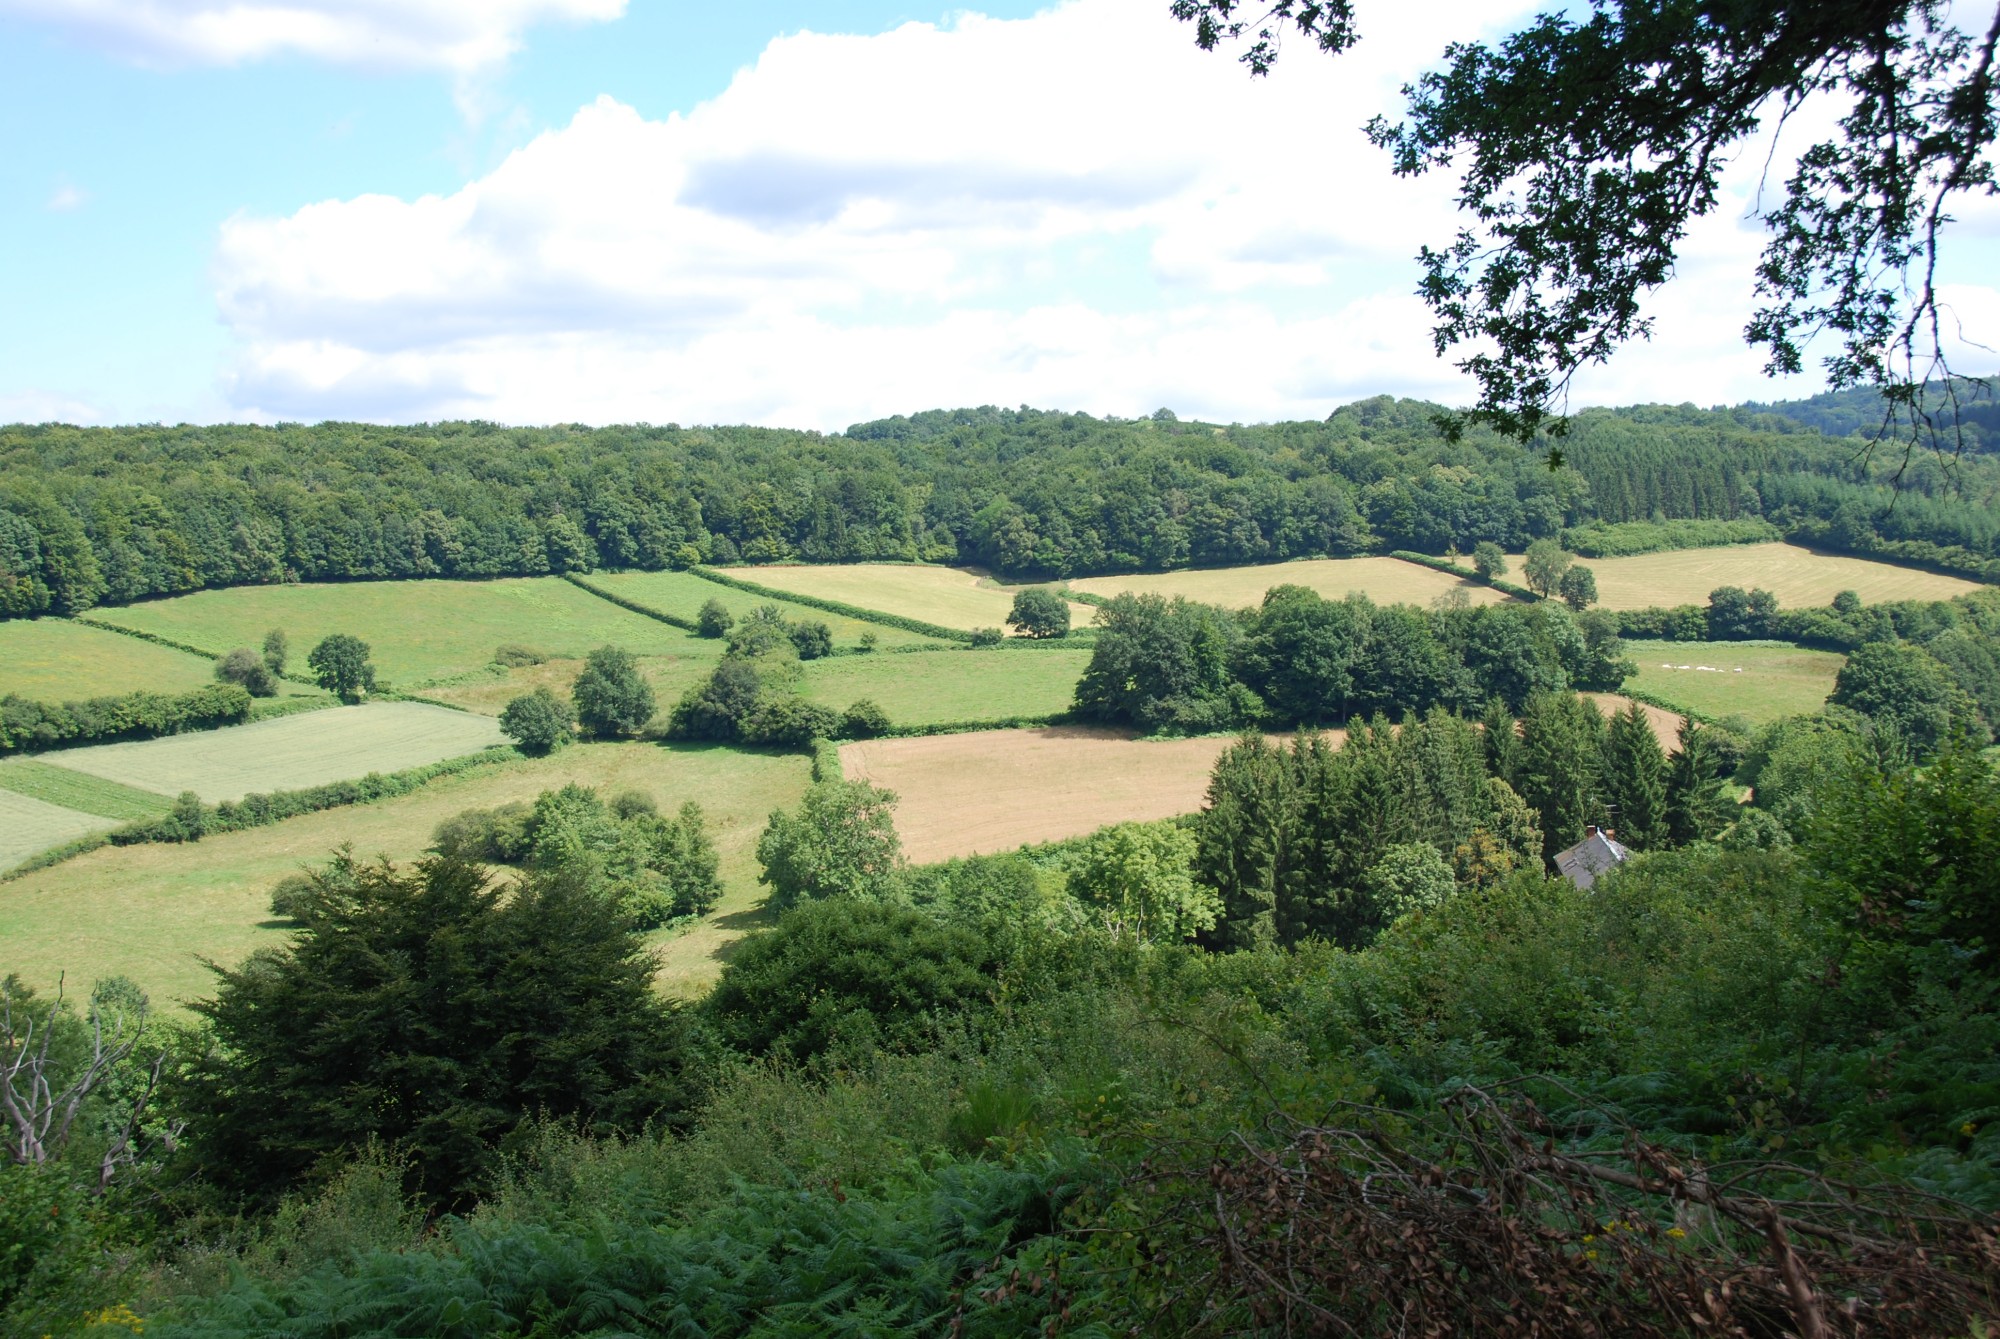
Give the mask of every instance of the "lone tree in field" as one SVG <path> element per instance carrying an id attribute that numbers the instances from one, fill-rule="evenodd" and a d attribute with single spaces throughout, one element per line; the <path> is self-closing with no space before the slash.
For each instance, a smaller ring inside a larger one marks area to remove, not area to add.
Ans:
<path id="1" fill-rule="evenodd" d="M 537 756 L 552 752 L 571 740 L 576 724 L 576 715 L 570 704 L 560 699 L 546 686 L 539 686 L 531 693 L 518 696 L 509 703 L 499 718 L 500 729 L 525 753 Z"/>
<path id="2" fill-rule="evenodd" d="M 1884 393 L 1884 428 L 1957 446 L 1959 394 L 1944 344 L 1955 323 L 1938 296 L 1940 241 L 1962 198 L 1995 191 L 1996 57 L 2000 16 L 1989 3 L 1956 9 L 1932 0 L 1827 5 L 1758 0 L 1722 5 L 1665 0 L 1599 0 L 1588 6 L 1552 7 L 1492 46 L 1472 39 L 1447 46 L 1443 65 L 1409 86 L 1405 121 L 1376 117 L 1366 131 L 1403 176 L 1454 172 L 1465 226 L 1419 253 L 1438 352 L 1472 343 L 1479 351 L 1459 362 L 1482 386 L 1472 417 L 1526 441 L 1543 427 L 1561 432 L 1570 379 L 1652 327 L 1643 299 L 1672 278 L 1690 223 L 1723 205 L 1720 176 L 1766 125 L 1779 131 L 1809 101 L 1827 137 L 1803 150 L 1758 206 L 1768 239 L 1753 280 L 1760 307 L 1744 331 L 1772 374 L 1801 371 L 1807 342 L 1822 330 L 1840 343 L 1824 360 L 1831 389 L 1872 384 Z M 1201 48 L 1246 39 L 1242 60 L 1259 76 L 1273 65 L 1287 27 L 1326 53 L 1343 53 L 1360 38 L 1351 0 L 1171 0 L 1171 14 L 1194 24 Z"/>
<path id="3" fill-rule="evenodd" d="M 756 848 L 764 882 L 772 888 L 772 901 L 780 906 L 831 897 L 875 894 L 900 862 L 900 842 L 893 824 L 894 793 L 860 782 L 834 780 L 816 783 L 807 790 L 797 814 L 774 811 Z"/>
<path id="4" fill-rule="evenodd" d="M 1071 617 L 1068 602 L 1055 592 L 1044 586 L 1021 590 L 1015 598 L 1006 623 L 1025 636 L 1037 639 L 1061 638 L 1067 635 L 1071 627 Z"/>
<path id="5" fill-rule="evenodd" d="M 1599 597 L 1592 569 L 1581 565 L 1571 565 L 1563 572 L 1557 583 L 1557 593 L 1572 611 L 1581 612 Z"/>
<path id="6" fill-rule="evenodd" d="M 369 660 L 370 648 L 367 644 L 348 634 L 333 634 L 323 639 L 308 655 L 307 662 L 318 685 L 348 702 L 357 701 L 363 692 L 375 689 L 375 670 Z"/>
<path id="7" fill-rule="evenodd" d="M 718 598 L 711 597 L 700 608 L 696 621 L 696 633 L 703 638 L 720 638 L 726 635 L 734 624 L 735 618 Z"/>
<path id="8" fill-rule="evenodd" d="M 600 737 L 635 736 L 649 723 L 655 708 L 653 692 L 639 671 L 634 656 L 621 648 L 606 646 L 589 653 L 585 667 L 573 686 L 572 695 L 578 720 L 593 734 Z"/>
<path id="9" fill-rule="evenodd" d="M 1481 579 L 1489 582 L 1506 574 L 1508 569 L 1505 553 L 1498 544 L 1492 541 L 1481 541 L 1475 545 L 1473 556 L 1474 570 Z"/>
<path id="10" fill-rule="evenodd" d="M 248 648 L 236 648 L 217 660 L 215 667 L 215 676 L 219 681 L 239 684 L 254 697 L 272 697 L 278 692 L 278 680 L 267 663 L 255 650 Z"/>
<path id="11" fill-rule="evenodd" d="M 1533 542 L 1527 548 L 1523 564 L 1524 577 L 1531 590 L 1546 598 L 1555 596 L 1566 573 L 1574 562 L 1573 556 L 1563 550 L 1555 540 L 1545 538 Z"/>

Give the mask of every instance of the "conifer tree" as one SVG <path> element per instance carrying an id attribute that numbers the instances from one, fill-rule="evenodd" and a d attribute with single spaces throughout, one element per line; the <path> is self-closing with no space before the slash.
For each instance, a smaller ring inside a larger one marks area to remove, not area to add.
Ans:
<path id="1" fill-rule="evenodd" d="M 1522 752 L 1518 790 L 1537 815 L 1543 834 L 1546 859 L 1581 839 L 1587 825 L 1602 822 L 1599 787 L 1605 732 L 1603 718 L 1594 705 L 1575 693 L 1543 693 L 1528 700 L 1522 719 Z"/>
<path id="2" fill-rule="evenodd" d="M 1635 702 L 1611 719 L 1605 746 L 1602 795 L 1619 841 L 1635 849 L 1652 849 L 1666 844 L 1666 790 L 1668 763 L 1642 706 Z"/>
<path id="3" fill-rule="evenodd" d="M 1719 762 L 1713 743 L 1706 730 L 1691 718 L 1684 717 L 1678 735 L 1678 749 L 1672 761 L 1667 780 L 1666 824 L 1669 841 L 1678 847 L 1713 838 L 1733 819 L 1733 806 L 1724 791 Z"/>

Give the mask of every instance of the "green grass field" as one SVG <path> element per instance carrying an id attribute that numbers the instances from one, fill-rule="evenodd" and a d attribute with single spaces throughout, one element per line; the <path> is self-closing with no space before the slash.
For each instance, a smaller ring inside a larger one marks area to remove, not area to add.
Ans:
<path id="1" fill-rule="evenodd" d="M 1740 715 L 1758 724 L 1786 715 L 1820 710 L 1846 657 L 1837 653 L 1802 649 L 1783 643 L 1762 642 L 1742 643 L 1676 642 L 1633 639 L 1626 643 L 1627 655 L 1639 665 L 1638 674 L 1626 684 L 1681 708 L 1716 717 Z"/>
<path id="2" fill-rule="evenodd" d="M 939 566 L 864 563 L 850 564 L 751 566 L 733 570 L 730 574 L 761 585 L 959 629 L 1004 628 L 1018 587 L 1003 586 L 973 571 Z M 1072 605 L 1072 625 L 1088 625 L 1092 614 L 1088 606 Z"/>
<path id="3" fill-rule="evenodd" d="M 0 761 L 0 789 L 80 812 L 123 821 L 153 817 L 166 813 L 172 804 L 165 796 L 30 758 L 18 757 Z"/>
<path id="4" fill-rule="evenodd" d="M 1108 598 L 1124 592 L 1149 592 L 1235 608 L 1258 606 L 1270 587 L 1300 584 L 1334 600 L 1359 591 L 1378 604 L 1409 604 L 1427 606 L 1450 590 L 1460 590 L 1475 603 L 1500 603 L 1510 598 L 1484 585 L 1401 560 L 1384 557 L 1318 559 L 1231 568 L 1085 578 L 1066 583 L 1071 589 Z"/>
<path id="5" fill-rule="evenodd" d="M 115 820 L 56 805 L 7 789 L 0 789 L 0 871 L 4 871 L 40 852 L 94 832 L 100 832 L 118 826 Z M 4 932 L 4 915 L 0 915 L 0 944 L 11 953 L 14 947 Z M 6 890 L 0 886 L 0 905 L 4 904 Z M 0 964 L 0 974 L 4 974 L 5 966 Z"/>
<path id="6" fill-rule="evenodd" d="M 754 846 L 771 809 L 795 805 L 809 779 L 809 762 L 801 755 L 754 754 L 714 747 L 619 743 L 575 745 L 547 758 L 497 764 L 439 780 L 417 792 L 375 804 L 331 810 L 188 844 L 108 847 L 0 886 L 0 975 L 16 970 L 35 988 L 52 987 L 59 972 L 68 972 L 73 990 L 110 974 L 129 975 L 163 1007 L 207 994 L 214 979 L 197 958 L 233 965 L 255 949 L 281 945 L 289 928 L 269 919 L 268 891 L 279 880 L 351 843 L 357 855 L 405 860 L 422 854 L 439 822 L 463 810 L 531 800 L 542 791 L 575 782 L 609 793 L 634 788 L 650 791 L 664 811 L 692 798 L 703 805 L 718 846 L 726 893 L 715 914 L 689 932 L 658 937 L 663 988 L 679 993 L 698 992 L 714 980 L 729 945 L 760 919 Z M 13 830 L 9 793 L 0 792 L 0 835 Z"/>
<path id="7" fill-rule="evenodd" d="M 898 726 L 1050 715 L 1069 709 L 1075 686 L 1090 658 L 1089 650 L 959 650 L 838 657 L 806 664 L 801 688 L 810 699 L 841 710 L 861 698 L 873 699 Z"/>
<path id="8" fill-rule="evenodd" d="M 589 581 L 624 598 L 681 618 L 694 619 L 707 600 L 715 598 L 739 619 L 756 607 L 774 600 L 731 588 L 684 572 L 633 571 L 593 575 Z M 884 648 L 912 645 L 937 644 L 937 639 L 872 622 L 781 600 L 777 602 L 788 618 L 826 622 L 838 646 L 854 646 L 865 633 L 875 633 L 878 645 Z M 738 574 L 745 579 L 762 583 L 758 573 L 766 569 L 742 569 Z"/>
<path id="9" fill-rule="evenodd" d="M 621 608 L 552 577 L 471 582 L 437 580 L 245 587 L 212 591 L 96 612 L 92 616 L 222 653 L 235 646 L 259 646 L 268 628 L 283 628 L 291 641 L 292 672 L 305 674 L 305 656 L 322 637 L 338 631 L 368 642 L 378 674 L 397 687 L 408 688 L 483 670 L 502 643 L 526 644 L 555 656 L 578 657 L 603 644 L 616 644 L 640 655 L 685 651 L 692 637 L 675 628 Z"/>
<path id="10" fill-rule="evenodd" d="M 213 663 L 194 655 L 62 619 L 0 620 L 0 697 L 11 694 L 44 701 L 65 701 L 123 694 L 143 690 L 172 693 L 192 690 L 213 682 Z"/>
<path id="11" fill-rule="evenodd" d="M 585 665 L 582 660 L 563 659 L 505 671 L 496 669 L 437 688 L 425 689 L 424 696 L 496 717 L 513 698 L 543 686 L 567 701 L 575 680 Z M 637 662 L 643 676 L 653 688 L 657 707 L 656 724 L 660 724 L 684 691 L 709 677 L 720 659 L 720 643 L 696 641 L 688 652 L 669 655 L 640 657 Z"/>
<path id="12" fill-rule="evenodd" d="M 248 793 L 301 788 L 380 772 L 389 773 L 461 755 L 506 742 L 493 718 L 418 703 L 381 702 L 316 711 L 252 724 L 154 739 L 63 750 L 42 756 L 48 764 L 168 795 L 191 790 L 208 802 L 236 799 Z"/>
<path id="13" fill-rule="evenodd" d="M 1817 553 L 1788 543 L 1771 543 L 1673 551 L 1605 559 L 1580 559 L 1594 574 L 1603 608 L 1625 609 L 1707 603 L 1710 592 L 1721 586 L 1758 587 L 1777 595 L 1782 608 L 1826 606 L 1840 591 L 1853 590 L 1869 604 L 1906 599 L 1941 600 L 1980 589 L 1979 584 L 1959 578 L 1843 555 Z M 1510 558 L 1508 580 L 1522 580 L 1519 555 Z"/>

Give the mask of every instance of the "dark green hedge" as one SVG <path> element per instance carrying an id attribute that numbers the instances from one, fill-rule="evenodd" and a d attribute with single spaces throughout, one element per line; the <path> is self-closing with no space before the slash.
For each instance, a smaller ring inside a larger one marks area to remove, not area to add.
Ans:
<path id="1" fill-rule="evenodd" d="M 61 703 L 40 702 L 12 695 L 0 699 L 0 753 L 31 751 L 121 740 L 142 739 L 239 723 L 249 718 L 252 696 L 240 685 L 219 683 L 177 695 L 142 692 Z"/>
<path id="2" fill-rule="evenodd" d="M 1474 568 L 1459 565 L 1446 558 L 1398 549 L 1387 556 L 1446 573 L 1487 586 L 1519 599 L 1531 602 L 1541 600 L 1541 596 L 1527 588 L 1502 579 L 1482 580 Z"/>

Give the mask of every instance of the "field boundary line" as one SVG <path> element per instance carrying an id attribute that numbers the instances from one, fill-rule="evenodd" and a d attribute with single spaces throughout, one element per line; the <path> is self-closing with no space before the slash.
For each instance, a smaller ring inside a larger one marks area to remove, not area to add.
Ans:
<path id="1" fill-rule="evenodd" d="M 1484 579 L 1473 569 L 1459 566 L 1447 558 L 1404 550 L 1396 550 L 1383 555 L 1397 560 L 1459 577 L 1475 584 L 1484 585 L 1521 600 L 1532 603 L 1544 598 L 1529 589 L 1499 578 Z"/>
<path id="2" fill-rule="evenodd" d="M 130 637 L 187 653 L 213 662 L 221 659 L 224 653 L 219 653 L 145 630 L 127 627 L 79 614 L 69 616 L 74 623 Z M 276 676 L 286 681 L 316 688 L 320 686 L 316 680 L 292 673 L 287 673 Z"/>
<path id="3" fill-rule="evenodd" d="M 964 644 L 971 643 L 973 633 L 839 601 L 781 590 L 729 575 L 704 565 L 695 565 L 687 569 L 691 574 L 714 583 L 771 599 L 787 602 L 889 627 Z M 932 564 L 896 564 L 915 566 L 937 566 Z"/>
<path id="4" fill-rule="evenodd" d="M 694 621 L 670 614 L 616 594 L 584 579 L 575 573 L 567 572 L 560 574 L 564 580 L 584 591 L 615 606 L 688 632 L 698 631 Z"/>

